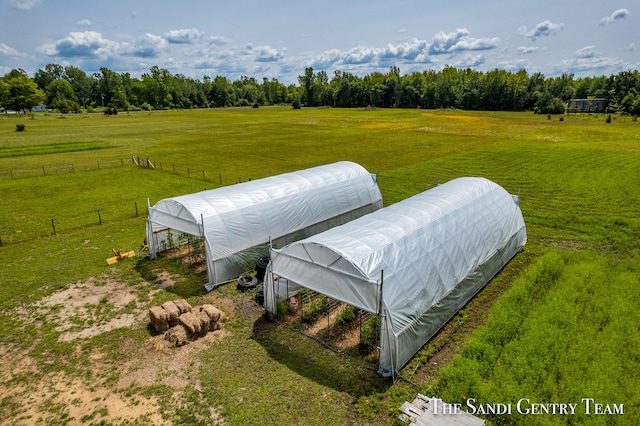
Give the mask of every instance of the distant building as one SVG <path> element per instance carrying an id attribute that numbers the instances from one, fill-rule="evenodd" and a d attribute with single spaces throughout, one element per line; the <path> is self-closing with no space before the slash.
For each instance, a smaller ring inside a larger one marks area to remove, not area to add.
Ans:
<path id="1" fill-rule="evenodd" d="M 45 112 L 46 110 L 46 106 L 43 104 L 41 104 L 32 108 L 32 112 Z"/>
<path id="2" fill-rule="evenodd" d="M 604 113 L 606 109 L 606 99 L 600 98 L 593 98 L 591 99 L 572 99 L 568 101 L 567 106 L 567 113 Z"/>

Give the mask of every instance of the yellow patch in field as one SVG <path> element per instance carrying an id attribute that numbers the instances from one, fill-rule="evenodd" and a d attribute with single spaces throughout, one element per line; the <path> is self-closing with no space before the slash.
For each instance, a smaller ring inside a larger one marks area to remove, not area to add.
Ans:
<path id="1" fill-rule="evenodd" d="M 402 122 L 382 122 L 380 123 L 372 123 L 364 125 L 363 127 L 367 129 L 385 129 L 406 128 L 411 127 L 412 125 L 408 123 Z"/>
<path id="2" fill-rule="evenodd" d="M 448 113 L 441 113 L 439 114 L 427 112 L 423 112 L 421 115 L 424 117 L 437 118 L 441 118 L 454 119 L 462 121 L 472 122 L 476 122 L 480 121 L 480 117 L 473 116 L 469 115 L 454 114 Z"/>

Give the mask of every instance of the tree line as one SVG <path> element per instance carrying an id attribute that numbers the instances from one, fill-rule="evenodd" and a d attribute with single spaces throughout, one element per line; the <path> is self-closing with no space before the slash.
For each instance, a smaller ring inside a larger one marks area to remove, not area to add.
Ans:
<path id="1" fill-rule="evenodd" d="M 138 78 L 133 77 L 128 73 L 118 73 L 104 67 L 99 72 L 89 75 L 77 67 L 48 64 L 31 78 L 22 70 L 13 70 L 0 79 L 0 106 L 7 110 L 28 111 L 43 102 L 47 108 L 66 113 L 103 107 L 106 113 L 116 113 L 120 111 L 201 108 L 290 104 L 296 108 L 300 106 L 407 108 L 456 108 L 470 110 L 531 111 L 544 114 L 564 113 L 567 102 L 571 99 L 601 98 L 606 100 L 607 111 L 636 115 L 640 114 L 640 74 L 637 70 L 620 72 L 616 75 L 575 78 L 572 73 L 548 78 L 541 73 L 528 74 L 525 69 L 514 72 L 498 69 L 482 72 L 469 68 L 463 69 L 447 66 L 440 71 L 428 70 L 402 75 L 398 67 L 391 67 L 388 72 L 373 72 L 362 77 L 343 71 L 335 71 L 331 79 L 325 71 L 314 72 L 313 68 L 307 67 L 303 75 L 297 77 L 298 84 L 285 85 L 274 78 L 258 80 L 252 77 L 243 76 L 233 82 L 224 76 L 208 77 L 199 80 L 155 66 Z"/>

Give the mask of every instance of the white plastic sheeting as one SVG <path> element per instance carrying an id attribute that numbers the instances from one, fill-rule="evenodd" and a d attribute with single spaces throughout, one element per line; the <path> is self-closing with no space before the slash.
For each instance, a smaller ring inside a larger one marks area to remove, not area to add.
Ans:
<path id="1" fill-rule="evenodd" d="M 294 294 L 299 285 L 380 316 L 381 322 L 379 367 L 382 375 L 394 374 L 523 247 L 526 241 L 525 223 L 516 199 L 498 185 L 484 178 L 465 177 L 456 179 L 338 227 L 271 251 L 271 261 L 265 282 L 265 308 L 272 316 L 277 314 L 277 302 Z"/>
<path id="2" fill-rule="evenodd" d="M 209 287 L 228 281 L 251 269 L 259 257 L 268 255 L 270 238 L 274 247 L 281 247 L 293 241 L 306 237 L 352 220 L 382 207 L 382 196 L 373 175 L 356 163 L 345 161 L 201 192 L 165 199 L 150 207 L 147 224 L 147 239 L 151 258 L 156 257 L 159 252 L 173 245 L 177 234 L 172 231 L 204 238 Z"/>

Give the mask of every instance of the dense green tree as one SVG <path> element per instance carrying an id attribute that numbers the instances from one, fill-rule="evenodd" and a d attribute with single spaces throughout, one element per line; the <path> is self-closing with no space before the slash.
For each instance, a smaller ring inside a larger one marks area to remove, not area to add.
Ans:
<path id="1" fill-rule="evenodd" d="M 585 99 L 589 98 L 589 92 L 591 85 L 591 79 L 585 78 L 580 78 L 574 82 L 574 89 L 572 97 L 574 99 Z"/>
<path id="2" fill-rule="evenodd" d="M 212 83 L 208 98 L 211 106 L 216 107 L 227 107 L 235 105 L 236 100 L 236 96 L 234 88 L 231 82 L 226 77 L 220 76 L 216 76 Z"/>
<path id="3" fill-rule="evenodd" d="M 79 104 L 76 100 L 76 95 L 70 82 L 64 79 L 60 78 L 52 81 L 46 88 L 46 104 L 48 108 L 55 109 L 62 113 L 79 112 L 80 108 Z"/>
<path id="4" fill-rule="evenodd" d="M 37 84 L 40 89 L 46 91 L 47 87 L 55 80 L 61 79 L 65 74 L 65 70 L 61 65 L 55 64 L 47 64 L 44 69 L 38 70 L 34 75 L 34 80 Z"/>
<path id="5" fill-rule="evenodd" d="M 637 96 L 633 93 L 629 93 L 620 101 L 619 108 L 619 112 L 630 114 L 633 112 L 633 108 L 636 97 Z"/>
<path id="6" fill-rule="evenodd" d="M 304 74 L 298 77 L 298 84 L 284 85 L 276 79 L 263 78 L 260 84 L 254 77 L 243 76 L 234 81 L 218 75 L 214 80 L 207 76 L 201 81 L 179 74 L 173 75 L 169 70 L 154 66 L 138 79 L 127 73 L 118 74 L 104 67 L 90 77 L 77 67 L 48 64 L 36 73 L 32 81 L 45 92 L 50 107 L 66 111 L 76 111 L 78 102 L 82 107 L 100 105 L 119 110 L 217 107 L 259 105 L 272 105 L 297 101 L 306 106 L 363 107 L 369 105 L 385 108 L 391 107 L 410 108 L 459 108 L 473 110 L 530 110 L 540 113 L 559 113 L 570 98 L 605 98 L 609 111 L 636 114 L 640 92 L 640 75 L 638 71 L 623 71 L 616 75 L 579 78 L 567 73 L 557 77 L 547 78 L 541 73 L 528 74 L 525 69 L 514 72 L 498 69 L 482 72 L 470 68 L 462 69 L 447 65 L 442 71 L 424 70 L 402 76 L 399 67 L 391 66 L 386 73 L 375 71 L 361 77 L 349 72 L 335 71 L 330 80 L 325 70 L 316 72 L 310 67 L 305 68 Z M 8 105 L 14 98 L 8 84 L 9 78 L 20 76 L 28 78 L 23 71 L 15 71 L 4 77 L 0 101 Z"/>
<path id="7" fill-rule="evenodd" d="M 100 68 L 101 73 L 94 73 L 93 77 L 97 82 L 97 90 L 96 97 L 99 99 L 101 106 L 109 106 L 113 98 L 117 92 L 121 84 L 120 75 L 113 71 L 105 67 Z"/>
<path id="8" fill-rule="evenodd" d="M 3 95 L 5 108 L 26 113 L 30 111 L 35 107 L 43 103 L 46 97 L 44 93 L 33 80 L 29 78 L 23 70 L 13 70 L 5 75 L 3 79 L 6 85 L 2 91 L 6 93 Z"/>
<path id="9" fill-rule="evenodd" d="M 301 85 L 302 93 L 301 100 L 304 105 L 313 107 L 319 105 L 320 93 L 321 88 L 316 75 L 313 71 L 313 67 L 307 67 L 303 76 L 298 77 L 299 84 Z"/>
<path id="10" fill-rule="evenodd" d="M 588 97 L 597 98 L 606 98 L 608 93 L 608 82 L 609 84 L 608 78 L 604 76 L 599 76 L 601 77 L 590 78 L 590 86 L 587 98 Z"/>
<path id="11" fill-rule="evenodd" d="M 89 77 L 86 73 L 77 67 L 71 66 L 65 67 L 64 73 L 66 80 L 70 83 L 74 91 L 77 100 L 82 106 L 84 109 L 95 98 L 94 94 L 96 93 L 97 87 L 97 82 Z"/>
<path id="12" fill-rule="evenodd" d="M 0 107 L 2 108 L 6 108 L 8 104 L 10 91 L 9 90 L 9 84 L 3 79 L 5 78 L 0 78 Z"/>
<path id="13" fill-rule="evenodd" d="M 271 105 L 275 105 L 280 104 L 285 102 L 286 96 L 286 86 L 282 85 L 276 78 L 269 80 L 265 77 L 261 86 L 261 90 L 264 95 L 264 99 L 266 104 Z"/>
<path id="14" fill-rule="evenodd" d="M 636 117 L 640 115 L 640 95 L 636 95 L 632 105 L 631 106 L 630 113 Z"/>
<path id="15" fill-rule="evenodd" d="M 457 68 L 447 65 L 442 71 L 436 81 L 435 94 L 435 103 L 438 108 L 452 108 L 459 107 L 462 99 L 462 86 L 459 72 Z"/>

